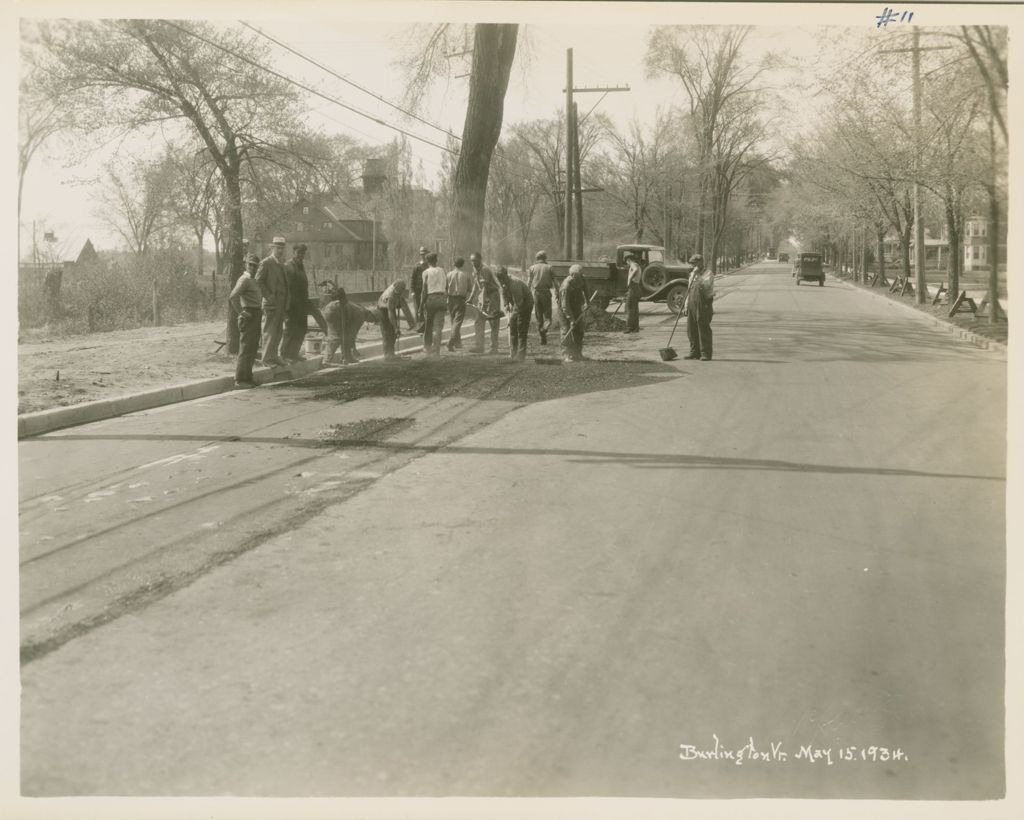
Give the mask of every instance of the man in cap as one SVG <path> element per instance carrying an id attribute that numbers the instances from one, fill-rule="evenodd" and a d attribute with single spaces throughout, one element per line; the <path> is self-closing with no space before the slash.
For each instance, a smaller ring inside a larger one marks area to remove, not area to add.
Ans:
<path id="1" fill-rule="evenodd" d="M 689 276 L 684 312 L 687 317 L 687 328 L 690 350 L 685 359 L 709 361 L 712 359 L 712 333 L 710 324 L 713 316 L 714 274 L 704 268 L 703 255 L 695 254 L 690 257 L 689 261 L 693 266 Z"/>
<path id="2" fill-rule="evenodd" d="M 424 317 L 424 353 L 428 356 L 439 356 L 447 299 L 447 278 L 444 270 L 437 265 L 437 253 L 429 252 L 424 259 L 428 266 L 423 273 L 423 289 L 420 315 Z"/>
<path id="3" fill-rule="evenodd" d="M 259 287 L 254 279 L 260 260 L 257 254 L 250 252 L 246 258 L 246 269 L 237 280 L 228 298 L 229 303 L 236 312 L 240 343 L 235 375 L 235 387 L 246 388 L 256 387 L 252 372 L 252 368 L 259 348 L 260 328 L 262 317 L 261 303 L 262 295 Z"/>
<path id="4" fill-rule="evenodd" d="M 461 327 L 465 317 L 466 305 L 474 286 L 473 276 L 466 271 L 464 258 L 459 257 L 455 259 L 453 270 L 447 274 L 447 284 L 448 310 L 452 323 L 451 335 L 447 347 L 450 352 L 462 348 Z"/>
<path id="5" fill-rule="evenodd" d="M 343 364 L 352 364 L 359 360 L 355 347 L 359 330 L 365 322 L 378 323 L 378 315 L 376 310 L 370 310 L 349 300 L 343 287 L 334 288 L 324 309 L 324 315 L 328 330 L 324 360 L 329 361 L 337 350 L 341 347 L 341 360 Z"/>
<path id="6" fill-rule="evenodd" d="M 293 258 L 286 263 L 284 267 L 288 285 L 288 302 L 285 314 L 284 339 L 282 346 L 282 357 L 287 361 L 298 361 L 306 359 L 301 350 L 307 330 L 307 316 L 312 314 L 326 336 L 327 330 L 324 318 L 316 304 L 309 298 L 309 283 L 303 262 L 307 249 L 305 244 L 299 243 L 293 246 Z"/>
<path id="7" fill-rule="evenodd" d="M 584 334 L 584 322 L 589 299 L 588 289 L 580 265 L 574 263 L 569 270 L 569 274 L 563 281 L 559 290 L 558 304 L 560 317 L 560 330 L 562 334 L 563 359 L 570 361 L 579 361 L 582 357 L 582 350 Z"/>
<path id="8" fill-rule="evenodd" d="M 429 251 L 424 245 L 419 248 L 420 262 L 414 267 L 411 278 L 411 288 L 413 296 L 414 308 L 416 312 L 417 320 L 422 324 L 423 318 L 420 312 L 420 305 L 422 297 L 423 283 L 423 273 L 428 266 L 426 260 L 426 255 Z"/>
<path id="9" fill-rule="evenodd" d="M 498 333 L 501 314 L 501 304 L 499 284 L 490 268 L 482 264 L 482 255 L 475 251 L 470 258 L 474 271 L 475 283 L 469 300 L 475 303 L 478 313 L 474 322 L 475 342 L 471 352 L 479 354 L 484 353 L 484 331 L 486 322 L 490 324 L 490 354 L 498 353 Z"/>
<path id="10" fill-rule="evenodd" d="M 547 335 L 552 319 L 552 290 L 558 291 L 551 268 L 547 263 L 547 255 L 545 251 L 540 251 L 535 255 L 536 263 L 528 269 L 529 276 L 528 285 L 533 295 L 541 345 L 547 345 Z"/>
<path id="11" fill-rule="evenodd" d="M 405 297 L 406 291 L 406 283 L 402 280 L 397 280 L 385 289 L 379 298 L 377 304 L 385 360 L 392 360 L 396 358 L 396 342 L 401 333 L 398 312 L 400 308 L 407 320 L 410 329 L 415 329 L 416 323 L 410 311 Z"/>
<path id="12" fill-rule="evenodd" d="M 501 266 L 497 274 L 497 279 L 503 291 L 508 318 L 508 329 L 511 360 L 523 361 L 526 357 L 528 331 L 534 302 L 529 286 L 518 279 L 510 278 L 506 266 Z"/>
<path id="13" fill-rule="evenodd" d="M 279 350 L 282 337 L 284 316 L 288 303 L 288 282 L 283 262 L 286 240 L 281 236 L 275 236 L 272 242 L 272 253 L 260 262 L 255 279 L 260 288 L 262 295 L 264 349 L 262 359 L 265 365 L 283 365 Z"/>
<path id="14" fill-rule="evenodd" d="M 627 265 L 627 273 L 626 284 L 627 288 L 626 299 L 626 327 L 623 333 L 639 333 L 639 305 L 641 294 L 641 269 L 634 252 L 627 251 L 624 255 L 624 260 Z"/>

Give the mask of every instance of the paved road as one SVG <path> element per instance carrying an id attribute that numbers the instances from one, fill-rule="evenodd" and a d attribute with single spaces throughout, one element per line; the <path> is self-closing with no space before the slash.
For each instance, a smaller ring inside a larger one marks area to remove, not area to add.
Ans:
<path id="1" fill-rule="evenodd" d="M 836 282 L 796 288 L 785 264 L 759 266 L 722 279 L 715 317 L 715 362 L 674 361 L 628 389 L 585 389 L 543 402 L 508 397 L 503 375 L 477 393 L 364 397 L 339 404 L 301 385 L 216 397 L 21 441 L 22 787 L 26 794 L 447 795 L 537 796 L 995 798 L 1003 794 L 1004 535 L 1006 363 L 998 354 L 977 350 L 902 308 Z M 647 306 L 641 334 L 596 348 L 605 358 L 656 362 L 673 323 L 663 307 Z M 329 430 L 358 431 L 346 447 L 318 447 Z"/>

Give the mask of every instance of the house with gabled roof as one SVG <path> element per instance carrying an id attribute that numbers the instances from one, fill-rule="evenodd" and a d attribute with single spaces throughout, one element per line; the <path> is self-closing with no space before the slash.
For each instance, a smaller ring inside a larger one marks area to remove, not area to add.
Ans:
<path id="1" fill-rule="evenodd" d="M 292 245 L 302 242 L 308 247 L 305 260 L 307 268 L 334 270 L 359 270 L 386 269 L 388 265 L 388 241 L 381 222 L 373 218 L 373 207 L 361 191 L 351 191 L 342 198 L 310 193 L 300 198 L 277 224 L 271 233 L 251 237 L 250 244 L 260 254 L 276 234 L 284 235 L 288 244 L 288 256 Z"/>

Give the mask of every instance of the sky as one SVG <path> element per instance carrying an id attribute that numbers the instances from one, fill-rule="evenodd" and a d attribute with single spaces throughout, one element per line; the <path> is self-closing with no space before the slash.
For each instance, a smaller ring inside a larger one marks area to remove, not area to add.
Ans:
<path id="1" fill-rule="evenodd" d="M 405 79 L 396 61 L 414 48 L 412 23 L 427 25 L 444 20 L 469 23 L 489 17 L 521 22 L 520 40 L 505 102 L 504 127 L 523 120 L 563 115 L 567 48 L 574 49 L 574 86 L 629 85 L 630 92 L 577 94 L 581 115 L 594 107 L 625 127 L 632 118 L 649 119 L 656 109 L 686 104 L 686 97 L 677 79 L 647 77 L 643 64 L 647 38 L 655 25 L 752 22 L 755 27 L 747 43 L 747 56 L 754 61 L 769 50 L 788 55 L 787 67 L 771 77 L 783 99 L 780 128 L 813 120 L 818 101 L 810 99 L 800 83 L 816 72 L 831 70 L 859 52 L 862 36 L 897 37 L 899 24 L 877 29 L 875 17 L 881 12 L 872 5 L 846 6 L 759 4 L 574 4 L 430 3 L 381 2 L 318 6 L 308 3 L 281 4 L 261 3 L 147 7 L 147 14 L 210 19 L 212 8 L 225 25 L 243 20 L 382 97 L 401 105 Z M 21 219 L 21 248 L 31 248 L 33 220 L 39 237 L 44 229 L 54 230 L 64 255 L 74 256 L 87 236 L 101 249 L 120 242 L 95 202 L 101 161 L 116 153 L 146 153 L 153 143 L 130 139 L 97 151 L 86 163 L 67 167 L 67 144 L 55 139 L 35 159 L 26 176 Z M 278 71 L 431 141 L 444 143 L 444 134 L 412 119 L 273 44 L 268 62 Z M 452 79 L 437 83 L 421 104 L 421 117 L 458 135 L 462 132 L 469 78 L 453 78 L 469 71 L 469 57 L 454 57 Z M 396 132 L 322 99 L 312 98 L 307 124 L 326 133 L 344 133 L 373 145 L 392 140 Z M 413 152 L 429 185 L 436 185 L 443 151 L 413 140 Z M 917 10 L 917 16 L 931 15 L 936 23 L 949 20 L 953 6 Z M 31 16 L 63 16 L 60 4 L 33 4 Z M 86 4 L 88 12 L 109 13 L 104 4 Z"/>

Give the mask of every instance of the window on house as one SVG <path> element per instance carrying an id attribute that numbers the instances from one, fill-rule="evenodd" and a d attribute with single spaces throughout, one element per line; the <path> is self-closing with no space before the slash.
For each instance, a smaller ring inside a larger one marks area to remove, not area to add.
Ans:
<path id="1" fill-rule="evenodd" d="M 987 224 L 982 224 L 978 225 L 979 229 L 978 235 L 983 237 L 987 235 Z"/>
<path id="2" fill-rule="evenodd" d="M 332 246 L 329 244 L 324 244 L 324 258 L 330 258 L 332 254 L 331 255 Z"/>
<path id="3" fill-rule="evenodd" d="M 304 227 L 304 223 L 300 221 L 296 223 L 296 231 L 298 232 L 302 232 L 306 229 Z"/>
<path id="4" fill-rule="evenodd" d="M 304 206 L 303 209 L 303 215 L 308 215 L 309 213 L 309 208 L 308 206 Z"/>
<path id="5" fill-rule="evenodd" d="M 330 222 L 324 222 L 322 226 L 322 229 L 326 231 L 330 229 Z"/>
<path id="6" fill-rule="evenodd" d="M 985 246 L 980 246 L 978 249 L 978 257 L 979 261 L 985 261 L 986 257 L 986 250 Z"/>

